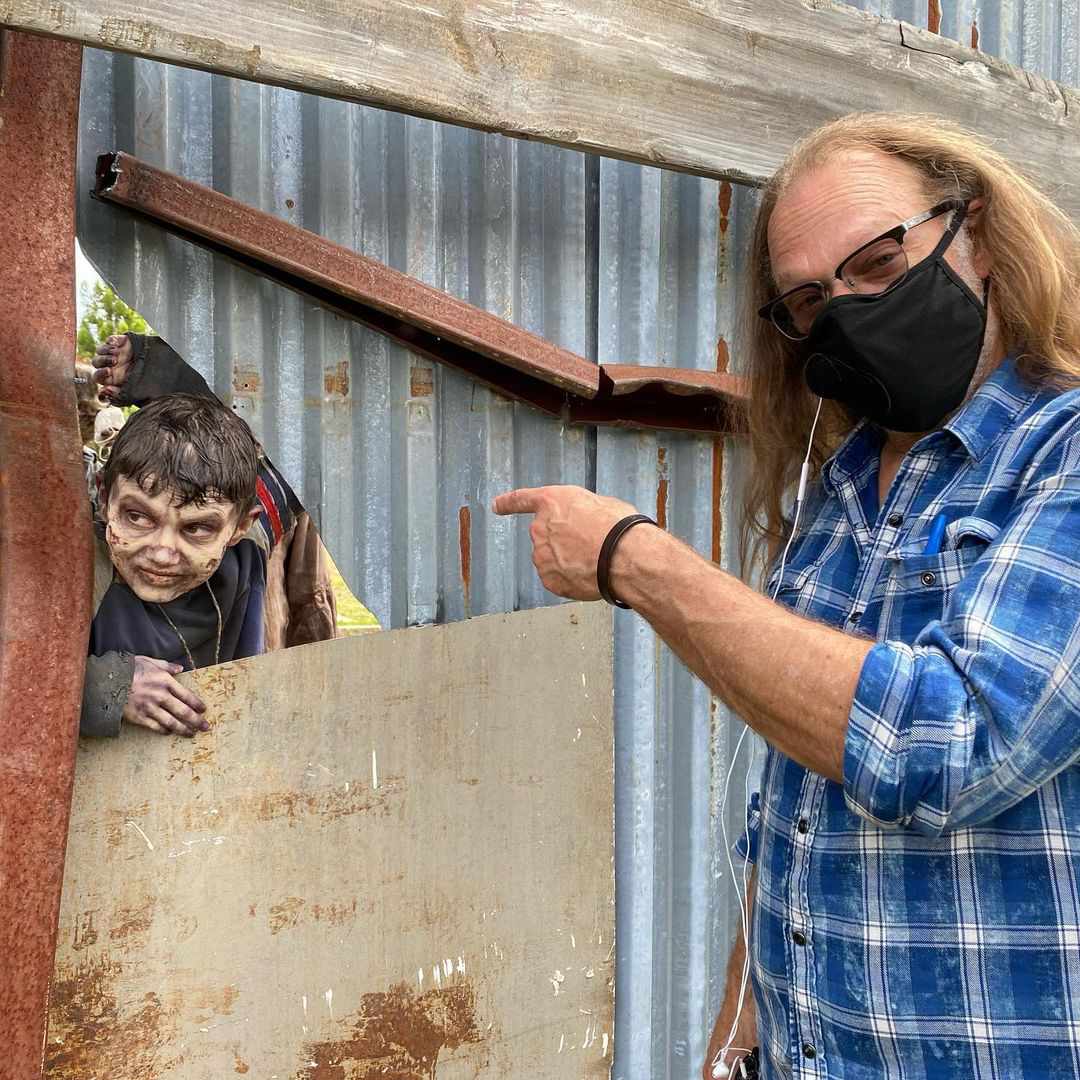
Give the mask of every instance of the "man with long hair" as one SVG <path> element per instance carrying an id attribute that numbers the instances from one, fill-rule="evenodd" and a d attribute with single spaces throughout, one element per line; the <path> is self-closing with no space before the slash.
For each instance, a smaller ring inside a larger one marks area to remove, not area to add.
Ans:
<path id="1" fill-rule="evenodd" d="M 862 113 L 825 126 L 797 146 L 763 192 L 752 247 L 743 361 L 749 376 L 748 428 L 755 461 L 744 524 L 766 567 L 764 596 L 723 572 L 620 501 L 565 487 L 514 491 L 496 499 L 497 513 L 533 513 L 534 560 L 546 587 L 566 597 L 608 599 L 637 609 L 696 674 L 768 742 L 768 755 L 739 851 L 756 862 L 748 898 L 752 1000 L 738 1010 L 745 942 L 740 934 L 702 1075 L 723 1075 L 743 1048 L 759 1045 L 763 1077 L 1040 1078 L 1080 1075 L 1080 335 L 1080 233 L 1010 162 L 969 133 L 933 117 Z"/>

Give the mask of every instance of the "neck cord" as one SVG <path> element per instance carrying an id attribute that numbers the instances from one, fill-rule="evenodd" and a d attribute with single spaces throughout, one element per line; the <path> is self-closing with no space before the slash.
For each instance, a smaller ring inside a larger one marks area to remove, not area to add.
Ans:
<path id="1" fill-rule="evenodd" d="M 220 663 L 220 651 L 223 629 L 223 618 L 219 604 L 208 580 L 205 585 L 211 597 L 217 616 L 217 633 L 215 646 L 214 661 L 215 666 Z M 156 606 L 179 640 L 192 669 L 195 670 L 197 666 L 191 651 L 185 639 L 162 605 L 158 603 Z"/>

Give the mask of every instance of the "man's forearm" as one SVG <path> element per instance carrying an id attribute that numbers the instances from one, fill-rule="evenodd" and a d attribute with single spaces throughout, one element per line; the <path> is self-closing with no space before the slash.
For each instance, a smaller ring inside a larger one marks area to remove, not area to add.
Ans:
<path id="1" fill-rule="evenodd" d="M 611 580 L 616 595 L 645 617 L 683 662 L 738 714 L 782 753 L 829 779 L 842 783 L 844 738 L 860 669 L 872 643 L 797 616 L 742 584 L 665 532 L 641 525 L 624 536 L 613 559 Z"/>

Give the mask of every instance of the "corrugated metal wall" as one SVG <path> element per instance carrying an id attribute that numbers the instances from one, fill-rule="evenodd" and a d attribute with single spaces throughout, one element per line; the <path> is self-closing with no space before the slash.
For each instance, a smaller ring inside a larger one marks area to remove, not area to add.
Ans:
<path id="1" fill-rule="evenodd" d="M 424 361 L 281 290 L 89 200 L 94 157 L 109 149 L 126 150 L 371 255 L 593 359 L 712 368 L 726 362 L 754 193 L 711 182 L 100 52 L 86 51 L 82 110 L 80 240 L 104 276 L 247 418 L 318 520 L 331 551 L 352 587 L 386 626 L 410 625 L 549 603 L 530 565 L 526 523 L 495 518 L 487 509 L 493 495 L 510 487 L 558 482 L 583 484 L 633 501 L 704 553 L 733 569 L 743 453 L 734 441 L 567 428 Z M 620 1080 L 696 1078 L 720 994 L 735 909 L 720 841 L 720 791 L 740 725 L 683 670 L 636 616 L 619 612 L 616 621 L 618 969 L 614 1076 Z M 1078 0 L 952 4 L 941 3 L 941 31 L 969 44 L 976 25 L 981 48 L 1075 85 L 1080 57 Z M 888 1 L 860 6 L 926 27 L 927 5 Z M 726 819 L 733 834 L 742 817 L 743 772 L 737 768 Z"/>

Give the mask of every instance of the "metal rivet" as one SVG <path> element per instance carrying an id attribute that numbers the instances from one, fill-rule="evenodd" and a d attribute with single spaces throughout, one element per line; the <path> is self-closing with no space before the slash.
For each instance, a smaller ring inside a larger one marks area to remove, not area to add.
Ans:
<path id="1" fill-rule="evenodd" d="M 853 611 L 848 617 L 848 621 L 854 623 L 858 622 L 861 618 L 864 612 L 860 611 Z"/>
<path id="2" fill-rule="evenodd" d="M 802 1049 L 803 1055 L 810 1060 L 816 1056 L 816 1049 L 812 1044 L 804 1043 Z"/>
<path id="3" fill-rule="evenodd" d="M 807 833 L 809 828 L 809 821 L 805 818 L 800 818 L 797 825 L 798 831 L 803 834 Z"/>
<path id="4" fill-rule="evenodd" d="M 924 586 L 930 586 L 934 584 L 936 580 L 936 576 L 933 572 L 927 571 L 922 574 L 920 580 Z"/>
<path id="5" fill-rule="evenodd" d="M 792 934 L 792 941 L 798 946 L 805 946 L 807 940 L 805 936 L 802 932 L 796 930 Z"/>
<path id="6" fill-rule="evenodd" d="M 887 520 L 888 525 L 895 528 L 900 526 L 903 522 L 903 516 L 898 513 L 892 513 Z"/>

